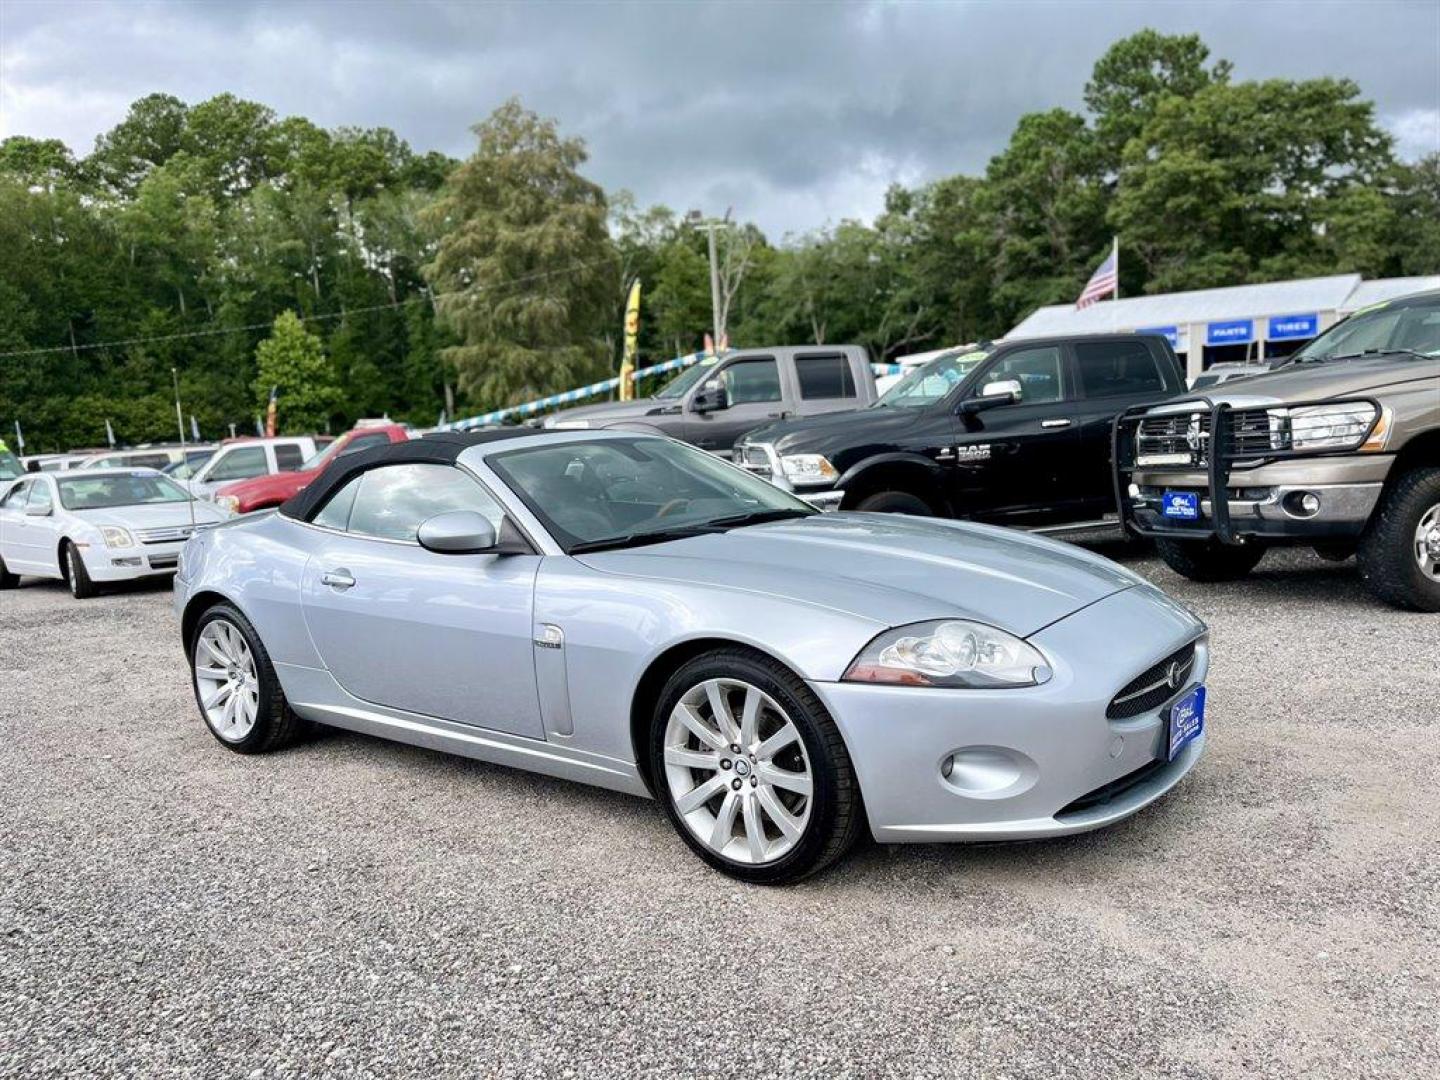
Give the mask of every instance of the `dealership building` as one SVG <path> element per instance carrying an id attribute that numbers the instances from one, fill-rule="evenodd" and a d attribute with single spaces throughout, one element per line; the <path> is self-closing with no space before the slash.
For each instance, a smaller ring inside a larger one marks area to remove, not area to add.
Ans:
<path id="1" fill-rule="evenodd" d="M 1158 333 L 1167 337 L 1185 364 L 1190 379 L 1217 362 L 1259 361 L 1289 354 L 1339 319 L 1370 305 L 1423 290 L 1440 289 L 1440 276 L 1364 280 L 1357 274 L 1343 275 L 1144 296 L 1099 302 L 1080 310 L 1069 304 L 1040 307 L 1005 335 L 1007 339 L 1089 333 L 1124 332 Z"/>

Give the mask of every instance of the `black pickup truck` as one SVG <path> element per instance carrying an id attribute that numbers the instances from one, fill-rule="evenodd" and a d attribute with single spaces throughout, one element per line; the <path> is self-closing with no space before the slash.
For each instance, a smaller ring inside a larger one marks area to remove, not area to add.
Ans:
<path id="1" fill-rule="evenodd" d="M 1113 420 L 1123 411 L 1177 395 L 1186 389 L 1181 365 L 1165 337 L 1129 333 L 1018 340 L 951 351 L 909 374 L 866 409 L 770 424 L 747 433 L 736 443 L 734 461 L 824 509 L 883 511 L 958 517 L 1029 528 L 1071 528 L 1105 521 L 1116 509 L 1110 458 Z"/>

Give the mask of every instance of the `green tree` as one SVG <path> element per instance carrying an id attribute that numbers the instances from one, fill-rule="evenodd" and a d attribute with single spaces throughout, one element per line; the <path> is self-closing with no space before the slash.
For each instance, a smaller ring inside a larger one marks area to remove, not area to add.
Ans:
<path id="1" fill-rule="evenodd" d="M 277 390 L 279 425 L 288 432 L 304 432 L 322 430 L 341 403 L 341 392 L 332 367 L 324 352 L 320 339 L 306 329 L 294 312 L 286 311 L 276 317 L 270 336 L 256 348 L 257 373 L 253 385 L 256 403 L 264 410 L 273 387 Z"/>
<path id="2" fill-rule="evenodd" d="M 606 202 L 601 188 L 577 172 L 587 157 L 581 139 L 560 137 L 555 121 L 541 118 L 511 99 L 475 128 L 479 149 L 451 175 L 430 214 L 443 233 L 427 275 L 437 291 L 441 318 L 462 342 L 446 350 L 446 358 L 458 370 L 460 382 L 482 405 L 501 405 L 564 389 L 602 376 L 608 367 L 604 336 L 610 321 L 619 317 L 611 284 L 615 253 L 606 230 Z"/>

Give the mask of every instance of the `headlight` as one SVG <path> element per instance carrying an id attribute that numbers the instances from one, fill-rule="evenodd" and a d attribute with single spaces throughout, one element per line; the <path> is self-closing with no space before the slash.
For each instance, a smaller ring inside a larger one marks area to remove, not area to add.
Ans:
<path id="1" fill-rule="evenodd" d="M 113 526 L 101 526 L 100 530 L 106 546 L 112 548 L 123 548 L 133 546 L 135 542 L 130 532 L 124 528 Z"/>
<path id="2" fill-rule="evenodd" d="M 1312 406 L 1290 410 L 1291 447 L 1296 450 L 1337 449 L 1358 445 L 1368 434 L 1376 418 L 1376 407 L 1367 402 Z"/>
<path id="3" fill-rule="evenodd" d="M 782 470 L 786 478 L 793 483 L 801 484 L 810 483 L 833 482 L 839 475 L 836 469 L 823 455 L 815 454 L 784 455 L 780 460 Z"/>
<path id="4" fill-rule="evenodd" d="M 214 500 L 215 505 L 220 509 L 232 514 L 238 514 L 240 502 L 237 496 L 230 495 L 217 495 Z"/>
<path id="5" fill-rule="evenodd" d="M 843 677 L 845 681 L 891 683 L 918 686 L 980 689 L 1033 686 L 1048 681 L 1053 672 L 1042 654 L 1028 643 L 1000 629 L 965 620 L 936 620 L 888 630 L 871 641 L 853 661 Z"/>

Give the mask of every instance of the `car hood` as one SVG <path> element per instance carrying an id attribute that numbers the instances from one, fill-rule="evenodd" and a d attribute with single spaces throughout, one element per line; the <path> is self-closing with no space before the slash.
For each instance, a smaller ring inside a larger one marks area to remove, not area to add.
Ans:
<path id="1" fill-rule="evenodd" d="M 1366 395 L 1394 385 L 1428 379 L 1440 379 L 1440 359 L 1428 360 L 1377 356 L 1347 361 L 1297 364 L 1201 390 L 1213 401 L 1224 402 L 1237 409 L 1267 407 L 1278 405 Z"/>
<path id="2" fill-rule="evenodd" d="M 224 483 L 215 488 L 215 496 L 237 496 L 243 503 L 247 498 L 280 494 L 293 494 L 305 486 L 320 472 L 317 468 L 311 470 L 280 472 Z"/>
<path id="3" fill-rule="evenodd" d="M 80 520 L 95 526 L 112 525 L 132 529 L 145 529 L 189 525 L 191 521 L 190 504 L 185 502 L 169 503 L 106 508 L 72 511 Z M 194 519 L 197 524 L 214 524 L 225 520 L 229 517 L 209 502 L 196 500 L 194 504 Z"/>
<path id="4" fill-rule="evenodd" d="M 834 513 L 737 529 L 636 548 L 577 555 L 583 564 L 606 572 L 757 592 L 842 611 L 888 627 L 943 617 L 968 617 L 1024 637 L 1112 593 L 1143 583 L 1139 577 L 1108 560 L 1075 547 L 1010 530 L 975 524 L 886 514 Z"/>
<path id="5" fill-rule="evenodd" d="M 912 426 L 924 410 L 920 409 L 870 406 L 866 408 L 831 412 L 808 417 L 790 419 L 769 423 L 746 433 L 743 441 L 773 444 L 780 453 L 800 452 L 826 445 L 837 439 L 848 445 L 854 443 L 858 432 L 863 432 L 865 439 L 883 437 L 884 433 L 901 431 Z"/>
<path id="6" fill-rule="evenodd" d="M 620 421 L 641 419 L 649 415 L 658 415 L 673 409 L 679 409 L 680 400 L 663 400 L 652 398 L 643 398 L 631 401 L 603 403 L 560 410 L 545 419 L 544 426 L 553 427 L 558 423 L 582 420 L 590 421 L 593 427 Z"/>

